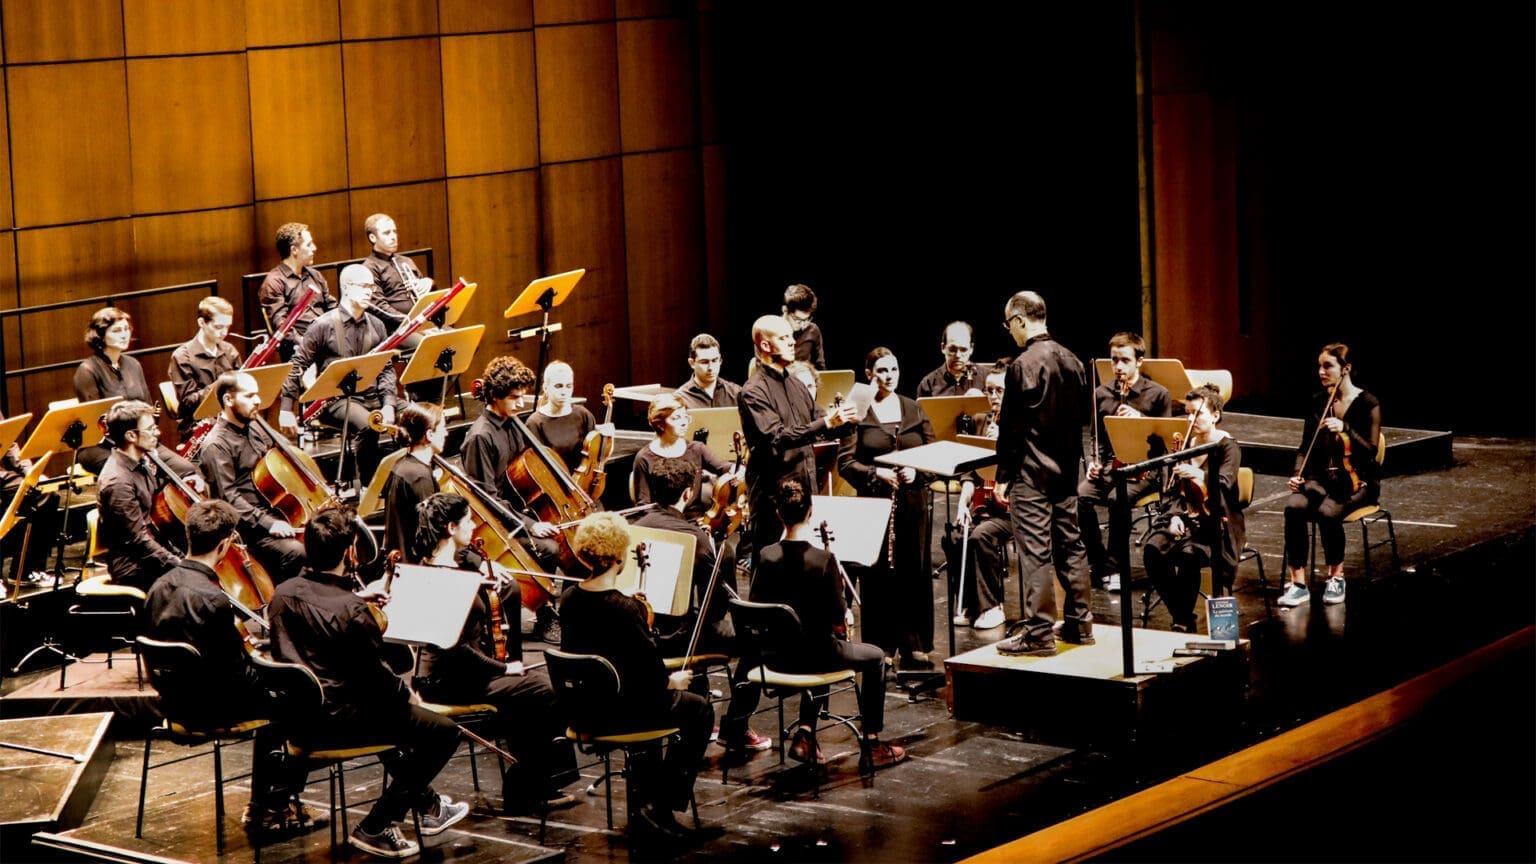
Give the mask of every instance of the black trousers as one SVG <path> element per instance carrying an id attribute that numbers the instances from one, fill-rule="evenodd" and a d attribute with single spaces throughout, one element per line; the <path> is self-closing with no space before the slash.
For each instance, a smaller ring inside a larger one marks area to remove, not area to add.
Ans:
<path id="1" fill-rule="evenodd" d="M 313 746 L 357 746 L 374 743 L 395 745 L 398 749 L 385 757 L 384 763 L 390 778 L 383 793 L 364 820 L 365 831 L 376 832 L 402 819 L 410 808 L 429 809 L 437 798 L 431 783 L 457 749 L 460 735 L 452 720 L 416 705 L 355 712 L 345 720 L 331 719 L 318 723 L 312 738 L 305 740 Z"/>

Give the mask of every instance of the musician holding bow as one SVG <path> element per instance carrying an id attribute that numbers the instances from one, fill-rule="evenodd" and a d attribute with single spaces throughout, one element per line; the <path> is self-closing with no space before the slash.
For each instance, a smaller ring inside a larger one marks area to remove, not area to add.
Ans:
<path id="1" fill-rule="evenodd" d="M 1088 461 L 1087 476 L 1078 487 L 1078 519 L 1090 568 L 1091 583 L 1118 591 L 1120 574 L 1129 572 L 1128 563 L 1119 560 L 1120 550 L 1126 548 L 1132 519 L 1129 506 L 1121 503 L 1115 496 L 1115 485 L 1106 471 L 1114 462 L 1114 450 L 1105 429 L 1104 417 L 1171 417 L 1172 400 L 1167 388 L 1140 374 L 1146 344 L 1137 333 L 1125 331 L 1114 335 L 1107 345 L 1115 378 L 1094 389 L 1096 458 Z M 1153 478 L 1127 478 L 1127 495 L 1133 503 L 1152 489 Z M 1099 507 L 1109 510 L 1108 546 L 1100 532 Z"/>
<path id="2" fill-rule="evenodd" d="M 1187 393 L 1184 400 L 1186 413 L 1190 420 L 1190 432 L 1181 447 L 1190 448 L 1221 441 L 1220 449 L 1173 464 L 1153 525 L 1154 531 L 1143 546 L 1144 569 L 1168 608 L 1176 632 L 1195 633 L 1195 603 L 1199 593 L 1201 567 L 1211 566 L 1213 592 L 1230 595 L 1238 559 L 1245 544 L 1245 522 L 1239 497 L 1238 474 L 1241 458 L 1240 448 L 1233 436 L 1218 428 L 1223 406 L 1220 391 L 1209 383 Z"/>
<path id="3" fill-rule="evenodd" d="M 302 389 L 301 379 L 305 369 L 313 363 L 321 374 L 335 360 L 357 357 L 369 353 L 389 336 L 388 328 L 368 312 L 374 289 L 373 275 L 363 265 L 348 265 L 340 274 L 341 304 L 314 320 L 292 358 L 292 367 L 282 389 L 279 424 L 283 432 L 295 437 L 299 429 L 293 408 Z M 385 363 L 374 381 L 358 383 L 356 392 L 351 397 L 331 399 L 319 413 L 329 425 L 355 431 L 350 441 L 353 452 L 352 464 L 360 486 L 372 476 L 382 456 L 380 434 L 369 429 L 369 413 L 381 409 L 385 424 L 393 424 L 397 393 L 396 374 L 392 363 Z"/>
<path id="4" fill-rule="evenodd" d="M 162 535 L 151 520 L 155 497 L 167 480 L 147 455 L 159 446 L 159 428 L 151 406 L 135 399 L 113 403 L 106 415 L 106 437 L 114 444 L 98 479 L 98 545 L 104 548 L 102 555 L 113 582 L 147 590 L 160 576 L 180 563 L 179 539 Z M 166 465 L 200 489 L 207 488 L 194 466 L 171 453 Z"/>
<path id="5" fill-rule="evenodd" d="M 962 479 L 959 530 L 969 531 L 965 558 L 966 568 L 959 581 L 959 608 L 952 620 L 956 626 L 971 626 L 979 630 L 993 629 L 1006 621 L 1003 603 L 1008 561 L 1006 551 L 1012 532 L 1006 502 L 998 498 L 995 484 L 980 483 L 980 477 L 973 474 Z M 973 416 L 972 421 L 979 434 L 996 440 L 998 432 L 996 418 L 1001 405 L 1008 362 L 1003 360 L 994 364 L 984 378 L 984 391 L 989 401 L 990 411 Z M 959 540 L 952 539 L 947 529 L 943 542 L 947 562 L 956 562 L 962 557 Z M 980 610 L 973 618 L 972 610 Z"/>
<path id="6" fill-rule="evenodd" d="M 297 529 L 257 488 L 254 474 L 256 466 L 276 443 L 268 437 L 267 428 L 253 422 L 260 411 L 260 395 L 256 381 L 248 372 L 225 372 L 214 383 L 215 397 L 221 406 L 221 414 L 197 454 L 197 460 L 208 480 L 210 495 L 228 501 L 239 514 L 239 533 L 250 551 L 276 584 L 297 575 L 304 565 L 304 546 L 296 539 Z"/>

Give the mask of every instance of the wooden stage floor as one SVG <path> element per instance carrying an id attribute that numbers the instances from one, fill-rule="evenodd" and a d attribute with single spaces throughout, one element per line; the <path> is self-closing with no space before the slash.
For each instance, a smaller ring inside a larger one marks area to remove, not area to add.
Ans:
<path id="1" fill-rule="evenodd" d="M 478 803 L 472 817 L 429 843 L 421 861 L 535 861 L 556 854 L 571 862 L 650 860 L 839 861 L 955 861 L 1097 807 L 1369 696 L 1533 623 L 1536 597 L 1536 441 L 1458 439 L 1450 466 L 1388 478 L 1383 497 L 1395 520 L 1403 568 L 1380 559 L 1369 578 L 1361 570 L 1358 530 L 1348 534 L 1348 601 L 1328 608 L 1317 602 L 1289 611 L 1268 605 L 1251 562 L 1239 574 L 1239 609 L 1250 648 L 1246 695 L 1234 709 L 1189 728 L 1126 745 L 1067 742 L 1030 718 L 1071 721 L 1083 706 L 1042 698 L 1023 687 L 1005 697 L 1018 721 L 1007 726 L 954 719 L 940 697 L 911 702 L 894 687 L 888 696 L 886 737 L 908 747 L 911 758 L 865 782 L 858 777 L 855 746 L 846 733 L 825 732 L 822 747 L 833 760 L 816 794 L 801 770 L 781 771 L 773 751 L 756 754 L 721 784 L 721 748 L 711 747 L 697 786 L 701 817 L 725 833 L 696 847 L 658 854 L 634 848 L 621 832 L 606 831 L 601 797 L 583 796 L 584 784 L 571 784 L 579 803 L 554 814 L 545 846 L 539 847 L 537 819 L 500 817 L 494 778 L 476 795 L 464 758 L 453 761 L 438 782 L 440 790 Z M 140 860 L 144 852 L 172 860 L 211 861 L 211 766 L 203 759 L 153 773 L 144 841 L 131 836 L 143 742 L 125 736 L 83 825 L 67 836 L 118 848 L 115 860 Z M 1283 476 L 1260 473 L 1248 520 L 1251 544 L 1262 552 L 1272 587 L 1279 581 Z M 1370 799 L 1349 802 L 1349 824 L 1379 833 L 1383 859 L 1414 857 L 1415 838 L 1435 825 L 1391 826 L 1390 814 L 1372 814 Z M 70 695 L 57 693 L 57 671 L 41 670 L 7 678 L 0 714 L 9 717 L 29 691 L 63 711 Z M 1525 825 L 1482 826 L 1485 855 L 1530 860 L 1536 853 Z M 328 835 L 322 830 L 262 850 L 263 861 L 319 862 L 329 857 Z M 1532 766 L 1489 763 L 1486 780 L 1534 799 Z M 248 788 L 236 783 L 229 796 L 229 847 L 222 861 L 251 861 L 237 822 Z M 1456 758 L 1454 748 L 1421 756 L 1425 794 L 1440 794 L 1435 764 Z M 1119 622 L 1120 601 L 1103 591 L 1094 591 L 1094 614 L 1104 629 Z M 980 632 L 958 629 L 956 653 L 983 647 L 1003 636 L 1003 629 Z M 21 860 L 77 860 L 88 856 L 83 845 L 58 854 L 34 845 Z M 1508 698 L 1531 699 L 1533 675 L 1510 680 Z M 948 612 L 937 580 L 936 637 L 942 646 Z M 236 774 L 248 763 L 249 748 L 231 750 L 225 772 Z M 317 780 L 306 792 L 310 806 L 325 810 L 325 786 Z M 1257 847 L 1226 851 L 1225 858 L 1264 858 Z M 1150 628 L 1164 631 L 1170 622 L 1161 607 L 1150 618 Z M 1017 614 L 1017 580 L 1009 579 L 1007 609 Z M 352 779 L 354 788 L 377 785 L 366 770 Z M 623 829 L 622 783 L 615 796 L 615 818 Z M 754 725 L 768 733 L 772 714 L 763 714 Z M 489 760 L 483 760 L 481 780 L 496 776 Z M 363 855 L 342 850 L 344 860 L 365 860 Z"/>

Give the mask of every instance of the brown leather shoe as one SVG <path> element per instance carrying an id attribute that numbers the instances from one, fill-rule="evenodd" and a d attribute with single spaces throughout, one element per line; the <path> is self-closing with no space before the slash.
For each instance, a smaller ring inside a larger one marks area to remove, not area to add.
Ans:
<path id="1" fill-rule="evenodd" d="M 802 727 L 795 731 L 792 743 L 789 752 L 789 756 L 797 761 L 807 763 L 823 764 L 827 761 L 812 735 L 811 731 Z"/>
<path id="2" fill-rule="evenodd" d="M 875 769 L 895 764 L 904 760 L 907 754 L 903 747 L 885 742 L 876 741 L 869 744 L 870 761 Z"/>

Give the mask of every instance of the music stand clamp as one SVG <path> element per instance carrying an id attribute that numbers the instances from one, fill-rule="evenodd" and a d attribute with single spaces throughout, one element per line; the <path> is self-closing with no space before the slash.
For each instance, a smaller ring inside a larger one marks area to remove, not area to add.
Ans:
<path id="1" fill-rule="evenodd" d="M 586 272 L 584 268 L 539 278 L 532 281 L 527 286 L 504 312 L 504 317 L 508 319 L 531 313 L 536 310 L 542 310 L 542 324 L 534 330 L 541 337 L 536 372 L 535 394 L 541 390 L 543 372 L 548 354 L 548 335 L 558 329 L 558 325 L 552 330 L 549 319 L 551 309 L 563 303 Z"/>
<path id="2" fill-rule="evenodd" d="M 357 385 L 364 380 L 376 382 L 383 369 L 398 355 L 397 351 L 369 353 L 349 358 L 340 358 L 331 362 L 317 378 L 314 384 L 301 395 L 300 402 L 312 402 L 340 398 L 351 398 L 357 391 Z M 334 487 L 341 490 L 350 428 L 348 416 L 344 412 L 341 430 L 341 448 L 338 458 L 337 475 Z"/>

